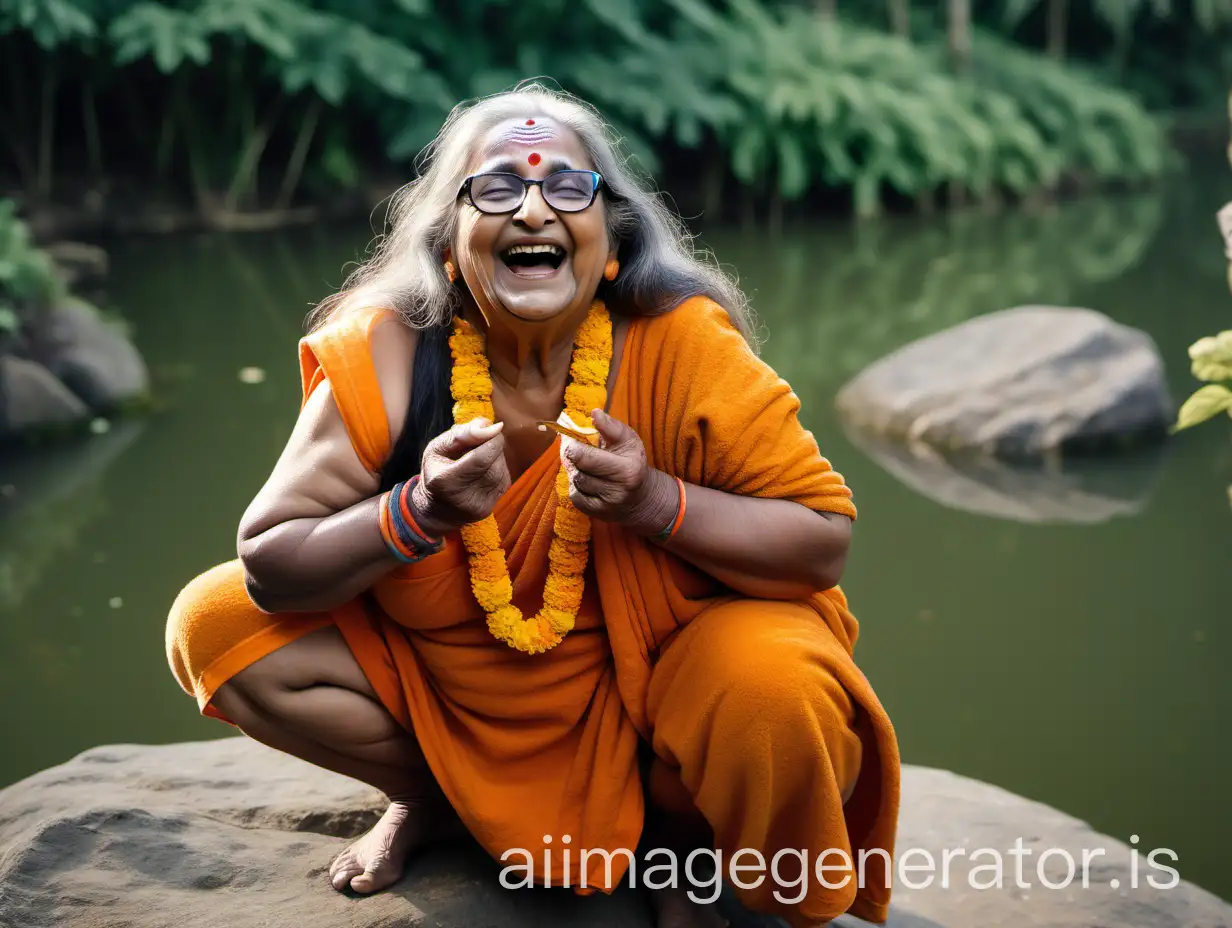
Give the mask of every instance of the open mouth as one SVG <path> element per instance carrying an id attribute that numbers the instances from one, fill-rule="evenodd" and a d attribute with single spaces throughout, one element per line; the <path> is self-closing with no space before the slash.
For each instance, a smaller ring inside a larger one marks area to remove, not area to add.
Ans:
<path id="1" fill-rule="evenodd" d="M 518 276 L 531 278 L 548 276 L 557 271 L 567 257 L 566 251 L 561 247 L 553 244 L 521 244 L 511 246 L 500 253 L 500 257 L 505 266 Z"/>

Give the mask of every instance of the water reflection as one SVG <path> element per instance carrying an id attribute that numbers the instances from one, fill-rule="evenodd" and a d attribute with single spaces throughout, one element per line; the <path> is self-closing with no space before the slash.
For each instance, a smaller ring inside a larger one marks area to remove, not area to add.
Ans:
<path id="1" fill-rule="evenodd" d="M 1166 452 L 1161 446 L 1147 448 L 1106 461 L 1067 461 L 1062 464 L 1043 463 L 1037 466 L 1011 465 L 988 457 L 946 456 L 925 445 L 908 445 L 849 427 L 843 429 L 849 440 L 882 468 L 917 493 L 950 509 L 1019 522 L 1095 524 L 1139 514 L 1146 508 L 1160 480 Z"/>
<path id="2" fill-rule="evenodd" d="M 83 534 L 107 512 L 107 503 L 99 491 L 102 476 L 139 437 L 145 425 L 136 420 L 123 422 L 106 433 L 59 446 L 8 451 L 0 463 L 0 618 L 17 611 L 27 593 L 39 584 L 45 572 L 73 551 Z M 0 622 L 0 632 L 10 627 L 9 622 Z"/>
<path id="3" fill-rule="evenodd" d="M 876 223 L 843 230 L 799 229 L 769 243 L 764 237 L 741 234 L 735 241 L 717 235 L 706 238 L 725 261 L 741 268 L 741 282 L 755 290 L 754 304 L 769 333 L 765 351 L 782 370 L 791 370 L 793 387 L 829 401 L 836 384 L 904 344 L 986 313 L 1025 303 L 1074 304 L 1084 287 L 1117 278 L 1139 262 L 1160 230 L 1165 210 L 1161 194 L 1128 198 L 1084 201 L 1038 212 L 998 216 L 962 215 L 940 221 Z"/>

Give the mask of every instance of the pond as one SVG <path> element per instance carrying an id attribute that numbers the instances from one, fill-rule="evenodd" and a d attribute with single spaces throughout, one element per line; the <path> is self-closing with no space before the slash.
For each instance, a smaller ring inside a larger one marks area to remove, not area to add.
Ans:
<path id="1" fill-rule="evenodd" d="M 1183 434 L 1159 454 L 1139 454 L 1061 474 L 996 475 L 994 491 L 950 481 L 847 437 L 832 411 L 835 392 L 858 369 L 901 344 L 985 312 L 1025 302 L 1090 306 L 1152 333 L 1164 355 L 1178 400 L 1192 389 L 1185 350 L 1193 340 L 1228 326 L 1232 308 L 1213 212 L 1232 196 L 1232 180 L 1219 173 L 1144 196 L 1087 200 L 1031 212 L 765 230 L 703 229 L 703 241 L 739 273 L 764 326 L 764 356 L 793 384 L 823 451 L 851 483 L 860 512 L 845 587 L 863 629 L 856 654 L 896 723 L 905 762 L 956 770 L 1065 810 L 1123 841 L 1173 849 L 1180 875 L 1232 900 L 1232 875 L 1223 863 L 1216 823 L 1232 823 L 1232 751 L 1226 731 L 1232 705 L 1229 551 L 1232 547 L 1232 433 L 1224 422 Z M 110 302 L 124 311 L 157 379 L 161 407 L 152 415 L 56 452 L 10 456 L 0 468 L 0 786 L 99 743 L 206 739 L 233 732 L 201 717 L 170 677 L 163 651 L 163 620 L 176 592 L 193 574 L 234 555 L 235 524 L 282 448 L 298 408 L 296 345 L 307 309 L 341 282 L 344 264 L 361 256 L 371 234 L 367 224 L 272 234 L 148 238 L 111 242 Z"/>

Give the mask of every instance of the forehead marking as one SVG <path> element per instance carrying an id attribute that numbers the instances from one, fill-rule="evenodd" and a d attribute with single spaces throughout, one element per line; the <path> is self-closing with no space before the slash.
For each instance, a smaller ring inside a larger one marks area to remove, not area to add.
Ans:
<path id="1" fill-rule="evenodd" d="M 541 160 L 541 156 L 536 152 L 532 152 L 528 158 L 528 162 L 532 167 L 538 165 Z"/>
<path id="2" fill-rule="evenodd" d="M 537 125 L 532 127 L 516 126 L 503 134 L 498 143 L 510 143 L 529 146 L 554 141 L 555 134 L 550 127 Z"/>

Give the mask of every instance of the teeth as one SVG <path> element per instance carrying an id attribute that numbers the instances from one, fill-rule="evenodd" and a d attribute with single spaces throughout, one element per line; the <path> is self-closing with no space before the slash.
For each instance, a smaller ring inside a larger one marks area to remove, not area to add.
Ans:
<path id="1" fill-rule="evenodd" d="M 543 253 L 563 257 L 564 255 L 564 249 L 559 246 L 548 244 L 537 245 L 523 244 L 512 246 L 505 250 L 504 254 L 508 255 L 523 254 L 536 254 Z"/>

